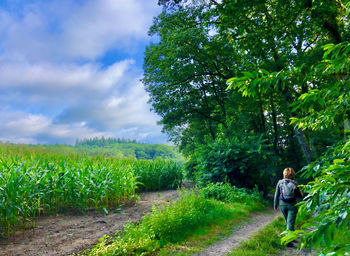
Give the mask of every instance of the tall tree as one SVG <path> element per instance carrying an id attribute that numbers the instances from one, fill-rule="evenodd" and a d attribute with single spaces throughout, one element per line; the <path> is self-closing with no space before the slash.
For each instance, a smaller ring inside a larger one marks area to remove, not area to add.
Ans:
<path id="1" fill-rule="evenodd" d="M 301 74 L 309 72 L 322 58 L 324 44 L 333 42 L 337 43 L 349 38 L 348 21 L 344 15 L 344 6 L 341 1 L 313 1 L 309 0 L 293 1 L 276 0 L 272 1 L 255 0 L 239 1 L 190 0 L 186 1 L 168 0 L 160 0 L 164 12 L 156 18 L 149 35 L 156 35 L 159 41 L 148 46 L 146 50 L 144 83 L 154 110 L 162 117 L 161 122 L 165 130 L 191 160 L 190 165 L 196 170 L 203 169 L 199 162 L 205 146 L 223 149 L 217 142 L 225 144 L 228 151 L 239 146 L 234 139 L 230 142 L 223 140 L 225 136 L 239 139 L 243 144 L 249 144 L 252 138 L 263 146 L 270 160 L 257 163 L 261 164 L 259 171 L 263 168 L 276 170 L 283 165 L 291 165 L 299 169 L 307 162 L 312 161 L 330 145 L 341 137 L 341 126 L 327 126 L 324 130 L 316 131 L 304 130 L 289 121 L 293 119 L 300 118 L 303 114 L 292 108 L 300 96 L 313 90 L 314 84 L 294 76 L 290 79 L 266 79 L 267 76 L 277 76 L 294 67 L 300 67 Z M 205 171 L 209 173 L 214 169 L 220 169 L 229 176 L 230 167 L 212 166 Z M 227 79 L 237 77 L 229 80 L 232 86 L 231 91 L 226 91 Z M 268 157 L 264 154 L 260 154 L 263 159 Z M 234 164 L 230 163 L 233 174 Z M 251 133 L 259 136 L 251 137 Z M 228 153 L 226 157 L 234 157 Z M 217 157 L 221 158 L 219 150 Z"/>
<path id="2" fill-rule="evenodd" d="M 144 67 L 145 73 L 143 81 L 151 97 L 150 101 L 154 109 L 162 118 L 161 122 L 164 126 L 164 131 L 168 132 L 173 139 L 185 147 L 189 140 L 185 135 L 191 136 L 194 140 L 202 143 L 205 136 L 209 135 L 213 141 L 216 137 L 218 125 L 227 126 L 226 119 L 229 111 L 240 96 L 226 92 L 226 80 L 237 74 L 236 66 L 240 66 L 240 59 L 230 44 L 219 38 L 212 29 L 209 12 L 204 6 L 200 8 L 180 8 L 174 13 L 163 12 L 155 21 L 150 30 L 150 34 L 160 36 L 160 42 L 147 47 Z"/>

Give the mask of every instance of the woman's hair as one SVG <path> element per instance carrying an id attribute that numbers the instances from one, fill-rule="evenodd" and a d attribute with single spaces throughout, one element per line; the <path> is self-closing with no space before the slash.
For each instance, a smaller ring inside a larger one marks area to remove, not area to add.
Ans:
<path id="1" fill-rule="evenodd" d="M 294 179 L 295 175 L 295 172 L 293 168 L 287 167 L 289 168 L 285 168 L 283 172 L 283 178 L 292 179 Z"/>

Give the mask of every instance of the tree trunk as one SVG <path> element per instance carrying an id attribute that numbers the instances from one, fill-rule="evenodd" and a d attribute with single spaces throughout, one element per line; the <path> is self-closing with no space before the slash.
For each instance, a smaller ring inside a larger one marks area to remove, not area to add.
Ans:
<path id="1" fill-rule="evenodd" d="M 260 115 L 261 127 L 261 131 L 265 133 L 266 131 L 266 122 L 264 114 L 263 103 L 262 98 L 261 100 L 261 95 L 259 95 L 259 109 Z"/>
<path id="2" fill-rule="evenodd" d="M 295 135 L 298 141 L 307 162 L 308 163 L 310 163 L 313 159 L 311 151 L 307 142 L 304 134 L 300 129 L 294 128 Z"/>
<path id="3" fill-rule="evenodd" d="M 309 163 L 313 160 L 313 156 L 311 152 L 311 150 L 306 140 L 306 138 L 303 132 L 299 129 L 295 127 L 293 127 L 294 132 L 302 151 L 307 162 L 308 163 Z M 294 116 L 292 116 L 292 111 L 290 105 L 290 104 L 292 101 L 287 88 L 286 87 L 282 92 L 283 95 L 285 99 L 286 107 L 286 114 L 287 120 L 291 120 L 289 119 Z"/>
<path id="4" fill-rule="evenodd" d="M 273 131 L 274 129 L 273 138 L 273 144 L 275 153 L 278 157 L 279 153 L 278 148 L 278 132 L 277 117 L 275 107 L 275 105 L 273 101 L 272 96 L 270 99 L 271 107 L 271 111 L 273 122 Z"/>
<path id="5" fill-rule="evenodd" d="M 345 120 L 344 123 L 344 137 L 346 140 L 347 136 L 350 136 L 350 120 Z"/>

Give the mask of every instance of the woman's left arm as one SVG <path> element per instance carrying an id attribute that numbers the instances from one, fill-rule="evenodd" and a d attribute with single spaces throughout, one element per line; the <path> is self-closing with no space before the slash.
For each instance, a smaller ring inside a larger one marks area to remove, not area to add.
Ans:
<path id="1" fill-rule="evenodd" d="M 300 199 L 300 201 L 303 199 L 303 195 L 298 185 L 297 184 L 296 191 L 296 198 L 299 199 Z"/>

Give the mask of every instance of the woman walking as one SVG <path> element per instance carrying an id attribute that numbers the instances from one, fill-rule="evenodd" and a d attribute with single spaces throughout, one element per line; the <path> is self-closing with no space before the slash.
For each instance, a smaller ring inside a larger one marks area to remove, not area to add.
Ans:
<path id="1" fill-rule="evenodd" d="M 278 181 L 276 188 L 274 199 L 274 210 L 278 210 L 279 207 L 283 215 L 286 223 L 287 230 L 294 231 L 295 227 L 295 221 L 297 214 L 299 208 L 295 205 L 302 199 L 302 195 L 297 185 L 294 180 L 295 176 L 295 171 L 291 168 L 285 168 L 283 172 L 283 179 Z"/>

